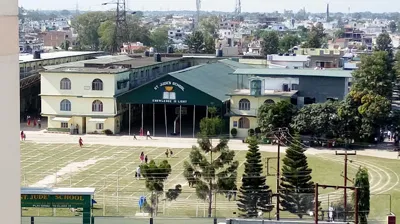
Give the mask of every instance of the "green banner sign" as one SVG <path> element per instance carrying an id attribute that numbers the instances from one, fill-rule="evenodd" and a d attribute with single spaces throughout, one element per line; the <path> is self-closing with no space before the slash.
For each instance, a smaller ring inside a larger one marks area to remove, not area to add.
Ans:
<path id="1" fill-rule="evenodd" d="M 91 195 L 48 195 L 42 194 L 38 195 L 32 194 L 21 194 L 21 207 L 28 207 L 51 208 L 90 208 L 91 204 Z"/>

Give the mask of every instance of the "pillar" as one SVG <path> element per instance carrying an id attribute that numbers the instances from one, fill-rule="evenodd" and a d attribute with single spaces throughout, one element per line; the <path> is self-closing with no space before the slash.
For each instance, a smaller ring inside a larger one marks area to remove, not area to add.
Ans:
<path id="1" fill-rule="evenodd" d="M 129 110 L 128 114 L 129 118 L 128 117 L 129 126 L 128 124 L 129 132 L 129 137 L 131 134 L 131 104 L 129 104 L 128 109 Z"/>
<path id="2" fill-rule="evenodd" d="M 15 105 L 6 108 L 0 111 L 0 115 L 3 119 L 3 125 L 8 130 L 1 133 L 2 144 L 7 146 L 0 149 L 1 158 L 0 163 L 0 176 L 7 177 L 7 181 L 2 184 L 0 191 L 0 197 L 5 203 L 0 203 L 0 217 L 2 217 L 2 223 L 21 223 L 20 185 L 20 147 L 19 138 L 20 126 L 19 122 L 20 108 L 19 104 L 20 100 L 19 75 L 19 34 L 18 11 L 18 0 L 0 0 L 0 29 L 4 31 L 0 38 L 0 73 L 2 77 L 0 84 L 0 98 L 3 105 Z"/>
<path id="3" fill-rule="evenodd" d="M 195 110 L 196 108 L 194 104 L 193 109 L 193 138 L 195 138 Z"/>
<path id="4" fill-rule="evenodd" d="M 141 128 L 143 131 L 144 136 L 146 132 L 146 130 L 145 132 L 143 125 L 144 127 L 144 106 L 145 105 L 141 104 Z"/>
<path id="5" fill-rule="evenodd" d="M 182 132 L 181 127 L 182 127 L 181 123 L 182 125 L 182 119 L 181 121 L 182 115 L 182 107 L 180 104 L 179 117 L 179 129 L 180 137 L 182 137 L 182 133 L 181 135 Z"/>
<path id="6" fill-rule="evenodd" d="M 168 137 L 168 128 L 167 125 L 168 127 L 167 122 L 167 115 L 166 108 L 166 104 L 164 104 L 164 111 L 165 125 L 165 134 L 166 136 L 164 137 Z"/>
<path id="7" fill-rule="evenodd" d="M 155 104 L 153 104 L 153 136 L 155 136 Z"/>

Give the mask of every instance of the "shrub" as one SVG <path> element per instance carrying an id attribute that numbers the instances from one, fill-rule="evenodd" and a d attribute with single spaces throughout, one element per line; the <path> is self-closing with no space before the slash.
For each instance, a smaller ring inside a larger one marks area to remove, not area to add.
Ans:
<path id="1" fill-rule="evenodd" d="M 107 129 L 104 131 L 104 134 L 109 135 L 113 135 L 113 132 L 111 130 Z"/>
<path id="2" fill-rule="evenodd" d="M 249 129 L 248 132 L 249 137 L 250 136 L 254 136 L 255 132 L 254 129 Z"/>
<path id="3" fill-rule="evenodd" d="M 257 135 L 261 134 L 261 130 L 260 127 L 256 127 L 258 128 L 255 128 L 255 134 Z"/>
<path id="4" fill-rule="evenodd" d="M 230 133 L 231 133 L 232 136 L 235 137 L 237 136 L 237 132 L 238 132 L 236 128 L 232 128 Z"/>

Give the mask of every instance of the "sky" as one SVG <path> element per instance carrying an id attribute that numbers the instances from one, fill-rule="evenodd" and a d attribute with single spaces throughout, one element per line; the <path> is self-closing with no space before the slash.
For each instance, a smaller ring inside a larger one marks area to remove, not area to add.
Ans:
<path id="1" fill-rule="evenodd" d="M 277 11 L 281 12 L 285 9 L 297 12 L 300 8 L 306 7 L 306 11 L 313 12 L 326 12 L 326 5 L 329 1 L 323 0 L 281 0 L 277 1 L 267 0 L 241 0 L 242 8 L 242 12 L 270 12 Z M 114 5 L 104 6 L 100 5 L 105 2 L 112 2 L 117 0 L 19 0 L 19 5 L 27 9 L 60 10 L 64 9 L 71 10 L 75 10 L 77 4 L 80 10 L 107 10 L 116 6 Z M 369 11 L 374 12 L 391 12 L 400 11 L 400 7 L 399 0 L 330 0 L 330 10 L 332 12 L 345 12 L 343 13 L 351 12 Z M 181 10 L 196 10 L 196 0 L 127 0 L 128 9 L 135 11 L 147 11 L 152 10 L 156 11 Z M 234 11 L 236 0 L 202 0 L 202 10 L 209 11 L 221 11 L 230 12 Z"/>

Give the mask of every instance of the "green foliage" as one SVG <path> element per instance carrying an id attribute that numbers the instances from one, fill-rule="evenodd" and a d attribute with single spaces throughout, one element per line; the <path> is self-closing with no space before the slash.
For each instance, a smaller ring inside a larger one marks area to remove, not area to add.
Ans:
<path id="1" fill-rule="evenodd" d="M 109 135 L 113 135 L 113 133 L 110 129 L 106 129 L 105 131 L 104 129 L 104 134 Z"/>
<path id="2" fill-rule="evenodd" d="M 268 32 L 264 35 L 262 43 L 263 55 L 277 54 L 279 50 L 279 37 L 277 32 Z"/>
<path id="3" fill-rule="evenodd" d="M 254 129 L 250 128 L 248 131 L 248 136 L 252 137 L 252 135 L 253 137 L 255 133 Z"/>
<path id="4" fill-rule="evenodd" d="M 142 175 L 146 180 L 146 188 L 151 191 L 154 191 L 158 193 L 163 191 L 164 189 L 164 181 L 167 179 L 171 172 L 171 167 L 167 160 L 162 161 L 158 166 L 153 159 L 148 164 L 144 164 L 140 166 Z"/>
<path id="5" fill-rule="evenodd" d="M 292 48 L 295 46 L 299 45 L 301 41 L 299 37 L 296 35 L 286 35 L 280 39 L 279 44 L 281 52 L 287 52 Z"/>
<path id="6" fill-rule="evenodd" d="M 102 23 L 101 24 L 98 30 L 98 33 L 100 37 L 100 49 L 104 51 L 108 51 L 111 52 L 115 46 L 116 41 L 114 33 L 115 33 L 115 29 L 116 27 L 114 22 L 110 21 L 106 21 Z"/>
<path id="7" fill-rule="evenodd" d="M 259 108 L 258 113 L 258 120 L 259 126 L 262 132 L 267 132 L 273 129 L 281 127 L 289 127 L 293 117 L 296 113 L 296 107 L 288 101 L 280 101 L 275 104 L 264 104 Z"/>
<path id="8" fill-rule="evenodd" d="M 238 162 L 234 160 L 235 152 L 228 149 L 228 139 L 222 138 L 217 145 L 213 146 L 212 141 L 209 134 L 214 132 L 216 129 L 212 124 L 221 123 L 219 122 L 209 122 L 210 120 L 219 119 L 218 117 L 213 117 L 211 118 L 203 118 L 202 123 L 211 123 L 208 125 L 200 125 L 201 130 L 198 136 L 198 147 L 194 146 L 189 156 L 189 161 L 184 161 L 184 175 L 189 183 L 189 186 L 196 188 L 196 195 L 203 200 L 208 200 L 209 203 L 208 216 L 211 217 L 211 210 L 213 190 L 217 193 L 223 193 L 226 191 L 236 189 L 236 183 Z"/>
<path id="9" fill-rule="evenodd" d="M 176 185 L 174 189 L 168 189 L 168 190 L 165 195 L 166 199 L 169 201 L 176 200 L 181 193 L 182 191 L 182 186 L 178 184 L 179 185 Z"/>
<path id="10" fill-rule="evenodd" d="M 98 32 L 99 28 L 101 24 L 110 14 L 106 12 L 89 12 L 80 15 L 76 17 L 72 22 L 72 27 L 77 31 L 78 35 L 78 40 L 81 46 L 86 46 L 93 50 L 98 50 L 100 43 L 100 36 Z"/>
<path id="11" fill-rule="evenodd" d="M 368 172 L 367 168 L 360 167 L 356 175 L 355 179 L 354 186 L 359 188 L 358 191 L 358 208 L 360 212 L 359 213 L 359 223 L 362 224 L 367 224 L 367 218 L 369 214 L 370 208 L 370 186 Z M 355 203 L 355 195 L 353 192 L 353 200 Z"/>
<path id="12" fill-rule="evenodd" d="M 252 138 L 249 142 L 249 149 L 246 155 L 246 161 L 244 164 L 244 172 L 242 178 L 242 185 L 239 190 L 238 210 L 240 211 L 240 216 L 246 218 L 252 218 L 257 217 L 259 211 L 264 212 L 269 212 L 273 209 L 273 205 L 271 205 L 272 199 L 272 192 L 269 187 L 266 183 L 266 176 L 263 175 L 263 167 L 261 154 L 259 150 L 258 144 L 256 139 Z"/>
<path id="13" fill-rule="evenodd" d="M 185 38 L 185 43 L 188 47 L 191 52 L 194 53 L 200 53 L 203 51 L 204 47 L 204 36 L 202 32 L 200 31 L 196 31 L 192 34 L 187 36 L 186 40 Z"/>
<path id="14" fill-rule="evenodd" d="M 160 27 L 151 32 L 150 38 L 152 47 L 154 47 L 157 51 L 158 52 L 166 52 L 168 45 L 168 27 Z"/>
<path id="15" fill-rule="evenodd" d="M 391 49 L 392 41 L 389 34 L 386 32 L 382 32 L 378 37 L 376 41 L 376 50 L 379 51 L 387 51 Z"/>
<path id="16" fill-rule="evenodd" d="M 400 51 L 397 51 L 394 58 L 394 64 L 393 69 L 395 77 L 395 79 L 400 80 Z"/>
<path id="17" fill-rule="evenodd" d="M 305 151 L 300 144 L 300 136 L 296 134 L 289 148 L 286 150 L 286 154 L 283 160 L 282 174 L 279 193 L 282 200 L 280 203 L 283 210 L 295 214 L 300 218 L 308 214 L 307 212 L 313 209 L 314 203 L 313 204 L 315 190 L 311 175 L 312 171 L 308 166 L 307 158 L 303 151 Z"/>
<path id="18" fill-rule="evenodd" d="M 304 106 L 297 114 L 293 119 L 293 122 L 291 123 L 291 127 L 302 134 L 310 134 L 314 136 L 320 137 L 324 135 L 329 137 L 338 136 L 339 127 L 338 126 L 341 122 L 339 117 L 337 114 L 340 103 L 336 101 L 328 101 L 321 104 L 312 104 Z"/>
<path id="19" fill-rule="evenodd" d="M 238 132 L 236 128 L 232 128 L 230 133 L 231 133 L 232 136 L 235 137 L 237 136 L 237 132 Z"/>
<path id="20" fill-rule="evenodd" d="M 204 50 L 203 52 L 207 54 L 214 54 L 216 52 L 215 45 L 215 41 L 213 37 L 213 36 L 206 34 L 208 35 L 203 35 L 205 36 L 204 39 Z"/>
<path id="21" fill-rule="evenodd" d="M 361 64 L 359 69 L 353 72 L 353 79 L 352 90 L 359 91 L 372 91 L 377 94 L 388 97 L 391 97 L 392 93 L 392 77 L 389 72 L 390 68 L 388 66 L 387 61 L 389 60 L 387 52 L 382 51 L 378 51 L 368 56 L 362 56 L 361 60 Z"/>
<path id="22" fill-rule="evenodd" d="M 218 16 L 216 16 L 212 15 L 214 16 L 201 17 L 199 25 L 200 25 L 200 29 L 205 35 L 206 36 L 214 36 L 216 33 L 219 26 L 219 24 L 220 20 Z"/>
<path id="23" fill-rule="evenodd" d="M 306 43 L 305 43 L 303 47 L 312 48 L 319 48 L 322 46 L 324 37 L 325 37 L 324 29 L 322 23 L 318 23 L 317 25 L 312 27 L 311 30 L 308 35 L 308 39 Z"/>
<path id="24" fill-rule="evenodd" d="M 68 51 L 70 46 L 70 41 L 69 40 L 65 40 L 65 41 L 61 43 L 60 48 L 66 51 Z"/>
<path id="25" fill-rule="evenodd" d="M 395 33 L 397 30 L 397 25 L 395 21 L 391 21 L 388 26 L 389 30 L 393 33 Z"/>

